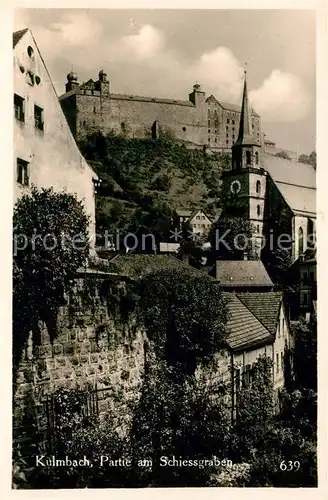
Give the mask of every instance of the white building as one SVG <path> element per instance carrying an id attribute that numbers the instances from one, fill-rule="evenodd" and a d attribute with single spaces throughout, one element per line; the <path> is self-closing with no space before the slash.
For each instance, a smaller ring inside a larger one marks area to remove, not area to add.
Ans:
<path id="1" fill-rule="evenodd" d="M 57 95 L 48 72 L 33 35 L 29 28 L 13 33 L 14 96 L 14 202 L 25 193 L 28 193 L 32 184 L 40 188 L 48 188 L 52 187 L 57 191 L 67 190 L 67 192 L 74 194 L 83 202 L 91 221 L 89 229 L 90 238 L 94 241 L 95 233 L 95 193 L 94 184 L 98 179 L 97 175 L 88 164 L 80 152 L 71 132 L 58 100 Z"/>

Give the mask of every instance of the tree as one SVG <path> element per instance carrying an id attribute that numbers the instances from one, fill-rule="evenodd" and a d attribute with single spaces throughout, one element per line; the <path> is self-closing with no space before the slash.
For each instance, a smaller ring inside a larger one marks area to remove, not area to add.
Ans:
<path id="1" fill-rule="evenodd" d="M 290 158 L 287 152 L 283 150 L 279 152 L 275 155 L 278 157 L 285 159 L 290 160 Z"/>
<path id="2" fill-rule="evenodd" d="M 298 161 L 298 162 L 312 165 L 316 170 L 316 168 L 317 156 L 315 151 L 312 151 L 310 155 L 302 154 L 299 156 Z"/>
<path id="3" fill-rule="evenodd" d="M 225 335 L 225 327 L 227 316 L 226 303 L 215 281 L 198 271 L 193 270 L 186 267 L 186 269 L 167 269 L 146 275 L 140 282 L 139 289 L 141 310 L 148 337 L 155 345 L 156 353 L 159 359 L 166 360 L 169 366 L 179 367 L 182 373 L 193 374 L 198 363 L 205 363 L 211 360 L 215 352 L 219 351 L 224 343 Z"/>
<path id="4" fill-rule="evenodd" d="M 14 208 L 13 223 L 14 232 L 13 237 L 14 248 L 13 263 L 13 347 L 14 371 L 18 364 L 22 350 L 27 340 L 28 334 L 32 329 L 34 346 L 39 345 L 40 339 L 39 320 L 45 321 L 52 340 L 55 334 L 58 309 L 63 302 L 64 293 L 69 289 L 77 269 L 86 263 L 89 252 L 88 227 L 89 221 L 82 202 L 77 200 L 76 196 L 63 192 L 56 192 L 52 189 L 39 189 L 32 187 L 30 195 L 23 195 L 17 202 Z"/>
<path id="5" fill-rule="evenodd" d="M 228 260 L 243 260 L 245 253 L 249 258 L 253 258 L 254 252 L 252 236 L 255 232 L 254 226 L 248 221 L 240 217 L 222 217 L 217 222 L 210 230 L 209 239 L 210 240 L 213 253 L 213 257 Z"/>
<path id="6" fill-rule="evenodd" d="M 293 327 L 293 334 L 295 339 L 294 354 L 294 370 L 296 381 L 296 386 L 299 387 L 310 389 L 316 392 L 317 390 L 317 324 L 316 319 L 314 316 L 308 324 L 304 319 L 300 319 Z"/>

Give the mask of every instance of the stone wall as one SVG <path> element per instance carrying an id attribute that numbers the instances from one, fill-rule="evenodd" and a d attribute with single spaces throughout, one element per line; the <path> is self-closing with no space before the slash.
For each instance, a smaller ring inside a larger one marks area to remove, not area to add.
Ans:
<path id="1" fill-rule="evenodd" d="M 139 390 L 145 368 L 146 356 L 145 351 L 146 336 L 136 325 L 132 318 L 128 323 L 118 321 L 110 314 L 104 297 L 100 297 L 98 288 L 95 294 L 93 304 L 86 308 L 81 299 L 82 291 L 88 277 L 76 281 L 74 297 L 78 297 L 79 306 L 72 312 L 72 296 L 68 297 L 68 304 L 62 307 L 58 316 L 56 337 L 52 343 L 46 325 L 40 323 L 41 333 L 41 344 L 33 348 L 31 335 L 20 365 L 17 377 L 17 387 L 14 397 L 14 427 L 19 429 L 24 412 L 26 395 L 30 394 L 37 409 L 37 416 L 41 421 L 44 416 L 44 406 L 46 398 L 60 388 L 97 391 L 98 399 L 98 407 L 100 418 L 111 409 L 119 418 L 126 414 L 126 404 L 138 401 Z M 99 280 L 98 284 L 104 283 L 104 280 Z M 119 408 L 116 398 L 121 402 Z"/>

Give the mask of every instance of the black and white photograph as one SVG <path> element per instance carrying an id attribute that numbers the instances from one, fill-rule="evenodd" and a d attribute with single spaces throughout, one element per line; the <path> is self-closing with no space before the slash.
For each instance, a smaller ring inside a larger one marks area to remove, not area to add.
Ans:
<path id="1" fill-rule="evenodd" d="M 13 86 L 12 251 L 12 490 L 176 488 L 318 488 L 317 248 L 316 11 L 312 9 L 203 9 L 200 3 L 196 9 L 174 8 L 16 8 L 14 12 L 12 43 Z"/>

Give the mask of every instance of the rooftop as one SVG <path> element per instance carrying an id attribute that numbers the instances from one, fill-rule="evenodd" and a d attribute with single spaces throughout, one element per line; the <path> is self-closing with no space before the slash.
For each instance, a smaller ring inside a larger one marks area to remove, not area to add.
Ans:
<path id="1" fill-rule="evenodd" d="M 25 29 L 17 31 L 13 33 L 13 48 L 14 48 L 23 36 L 28 30 L 28 28 L 25 28 Z"/>
<path id="2" fill-rule="evenodd" d="M 254 292 L 256 293 L 237 293 L 237 296 L 242 302 L 251 312 L 269 331 L 272 335 L 276 335 L 276 330 L 279 319 L 279 312 L 283 297 L 282 292 L 270 292 L 260 293 Z"/>
<path id="3" fill-rule="evenodd" d="M 228 287 L 255 287 L 260 286 L 273 287 L 273 284 L 262 262 L 258 260 L 254 261 L 244 260 L 238 261 L 218 260 L 216 263 L 216 278 L 220 283 L 221 286 Z"/>
<path id="4" fill-rule="evenodd" d="M 224 295 L 228 303 L 229 315 L 227 325 L 227 334 L 228 332 L 227 342 L 230 348 L 235 351 L 241 350 L 274 342 L 274 338 L 269 331 L 257 318 L 243 303 L 236 294 L 225 292 Z M 264 296 L 266 293 L 258 294 Z"/>

